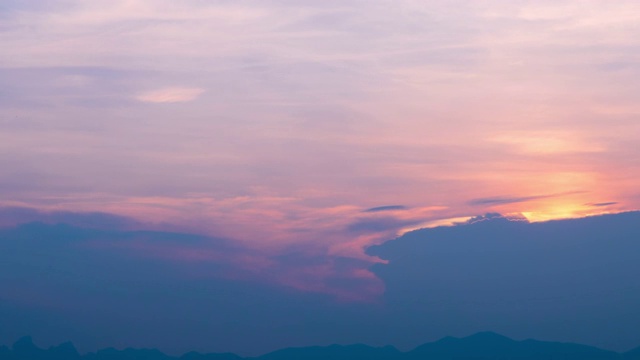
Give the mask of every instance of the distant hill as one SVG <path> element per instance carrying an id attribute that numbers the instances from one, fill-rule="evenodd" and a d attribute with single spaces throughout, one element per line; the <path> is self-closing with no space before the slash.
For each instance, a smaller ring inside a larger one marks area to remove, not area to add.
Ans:
<path id="1" fill-rule="evenodd" d="M 637 347 L 625 353 L 624 354 L 625 359 L 628 360 L 640 360 L 640 347 Z"/>
<path id="2" fill-rule="evenodd" d="M 254 358 L 245 358 L 229 353 L 211 353 L 205 354 L 190 352 L 179 357 L 169 356 L 155 349 L 135 349 L 129 348 L 122 350 L 110 348 L 81 356 L 70 342 L 44 349 L 37 347 L 30 337 L 21 338 L 12 347 L 0 346 L 0 360 L 240 360 L 244 359 L 259 360 L 513 360 L 636 360 L 640 359 L 640 347 L 625 353 L 619 353 L 579 344 L 531 340 L 517 341 L 492 332 L 482 332 L 464 338 L 446 337 L 434 342 L 426 343 L 408 352 L 402 352 L 391 346 L 375 347 L 360 344 L 352 345 L 339 345 L 287 348 L 268 353 Z"/>
<path id="3" fill-rule="evenodd" d="M 379 348 L 359 344 L 345 346 L 337 345 L 333 345 L 325 347 L 321 347 L 317 346 L 313 347 L 289 348 L 275 351 L 258 357 L 259 360 L 295 360 L 299 359 L 312 360 L 323 360 L 327 359 L 336 360 L 354 360 L 365 359 L 376 360 L 399 359 L 405 359 L 405 354 L 390 346 Z"/>
<path id="4" fill-rule="evenodd" d="M 569 343 L 548 342 L 532 340 L 516 341 L 501 335 L 490 332 L 483 332 L 464 338 L 447 337 L 435 342 L 422 345 L 406 354 L 411 359 L 431 359 L 435 360 L 464 359 L 556 359 L 560 360 L 615 359 L 620 359 L 621 355 L 615 352 L 604 350 L 589 346 Z"/>

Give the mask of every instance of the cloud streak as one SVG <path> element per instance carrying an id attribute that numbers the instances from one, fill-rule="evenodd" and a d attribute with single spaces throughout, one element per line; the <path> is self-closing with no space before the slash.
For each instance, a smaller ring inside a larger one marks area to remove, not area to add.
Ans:
<path id="1" fill-rule="evenodd" d="M 385 206 L 380 206 L 367 209 L 362 212 L 370 212 L 368 213 L 375 212 L 393 211 L 400 210 L 406 210 L 407 208 L 406 206 L 400 205 L 389 205 Z"/>
<path id="2" fill-rule="evenodd" d="M 502 196 L 483 198 L 474 199 L 468 202 L 469 205 L 476 206 L 489 206 L 509 204 L 520 203 L 538 200 L 545 199 L 553 198 L 582 193 L 581 191 L 573 191 L 569 192 L 556 194 L 536 195 L 530 196 Z"/>

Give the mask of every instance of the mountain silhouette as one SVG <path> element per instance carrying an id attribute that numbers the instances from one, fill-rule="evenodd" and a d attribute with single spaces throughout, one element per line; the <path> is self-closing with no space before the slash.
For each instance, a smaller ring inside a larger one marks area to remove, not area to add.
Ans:
<path id="1" fill-rule="evenodd" d="M 391 346 L 379 348 L 371 347 L 366 345 L 359 344 L 346 346 L 336 345 L 332 345 L 325 347 L 316 346 L 312 347 L 290 348 L 279 350 L 261 356 L 257 359 L 264 360 L 295 360 L 299 359 L 312 360 L 322 360 L 326 359 L 337 360 L 353 360 L 368 359 L 372 360 L 395 359 L 403 358 L 403 354 L 395 348 Z"/>
<path id="2" fill-rule="evenodd" d="M 26 336 L 21 338 L 14 343 L 12 347 L 12 351 L 11 355 L 17 359 L 34 359 L 32 360 L 48 358 L 48 353 L 44 350 L 37 347 L 33 342 L 31 336 Z"/>
<path id="3" fill-rule="evenodd" d="M 59 345 L 50 347 L 48 350 L 42 349 L 36 346 L 30 336 L 24 336 L 14 343 L 11 351 L 7 347 L 0 348 L 0 359 L 23 360 L 80 360 L 81 357 L 74 346 L 71 342 L 66 342 Z"/>
<path id="4" fill-rule="evenodd" d="M 410 358 L 447 359 L 453 357 L 480 357 L 482 358 L 496 356 L 502 357 L 517 356 L 519 352 L 518 342 L 498 334 L 490 332 L 481 332 L 465 338 L 446 337 L 438 341 L 421 345 L 409 352 Z"/>
<path id="5" fill-rule="evenodd" d="M 620 358 L 620 354 L 584 345 L 568 343 L 548 342 L 532 340 L 516 341 L 507 337 L 491 332 L 481 332 L 465 338 L 459 338 L 447 337 L 435 342 L 422 345 L 408 353 L 410 359 L 432 359 L 436 360 L 445 359 L 562 359 L 566 360 L 575 359 L 615 359 Z"/>
<path id="6" fill-rule="evenodd" d="M 156 349 L 136 349 L 128 348 L 123 350 L 119 350 L 112 348 L 108 348 L 106 349 L 102 349 L 95 353 L 90 353 L 84 356 L 82 360 L 170 360 L 174 358 L 167 355 Z"/>
<path id="7" fill-rule="evenodd" d="M 640 347 L 624 353 L 619 353 L 581 344 L 541 341 L 529 339 L 521 341 L 517 341 L 493 332 L 481 332 L 464 338 L 446 337 L 437 341 L 423 344 L 408 352 L 402 352 L 392 346 L 374 347 L 360 344 L 301 347 L 280 349 L 254 358 L 244 358 L 231 353 L 207 353 L 189 352 L 179 357 L 169 356 L 156 349 L 137 349 L 129 348 L 122 350 L 111 348 L 104 349 L 83 355 L 79 354 L 72 343 L 68 342 L 45 349 L 38 348 L 29 337 L 22 337 L 10 348 L 0 345 L 0 360 L 244 360 L 417 360 L 615 360 L 640 360 Z"/>
<path id="8" fill-rule="evenodd" d="M 48 358 L 52 360 L 80 360 L 80 355 L 73 344 L 70 342 L 66 342 L 56 346 L 50 348 L 48 352 L 49 356 Z"/>
<path id="9" fill-rule="evenodd" d="M 183 360 L 237 360 L 244 359 L 239 356 L 235 354 L 231 353 L 211 353 L 203 354 L 196 352 L 190 352 L 183 355 L 178 359 Z"/>
<path id="10" fill-rule="evenodd" d="M 632 360 L 640 360 L 640 347 L 637 347 L 623 354 L 625 359 Z"/>

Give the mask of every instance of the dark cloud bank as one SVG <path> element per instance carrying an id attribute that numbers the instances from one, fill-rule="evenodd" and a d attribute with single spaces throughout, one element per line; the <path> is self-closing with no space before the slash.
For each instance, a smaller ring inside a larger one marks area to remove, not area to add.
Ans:
<path id="1" fill-rule="evenodd" d="M 546 340 L 578 342 L 624 352 L 640 343 L 637 326 L 640 322 L 640 212 L 540 223 L 513 221 L 494 215 L 469 224 L 414 231 L 366 251 L 389 262 L 376 265 L 371 269 L 387 286 L 383 297 L 366 302 L 340 301 L 329 295 L 301 291 L 243 275 L 233 260 L 244 252 L 225 241 L 183 234 L 87 229 L 66 225 L 27 224 L 0 230 L 0 343 L 8 344 L 28 333 L 45 346 L 71 340 L 85 352 L 107 347 L 156 347 L 173 354 L 194 350 L 204 352 L 233 352 L 254 355 L 289 346 L 364 343 L 377 346 L 391 344 L 405 350 L 446 335 L 463 336 L 489 329 L 517 339 L 534 338 Z M 209 250 L 226 256 L 203 261 L 177 261 L 166 254 L 183 247 Z M 301 261 L 284 256 L 278 261 Z"/>

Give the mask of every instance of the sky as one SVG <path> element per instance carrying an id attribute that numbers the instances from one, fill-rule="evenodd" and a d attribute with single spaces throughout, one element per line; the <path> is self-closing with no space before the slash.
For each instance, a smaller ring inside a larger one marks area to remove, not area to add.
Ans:
<path id="1" fill-rule="evenodd" d="M 373 269 L 388 261 L 365 250 L 416 229 L 458 223 L 486 213 L 501 213 L 513 220 L 536 222 L 632 211 L 640 208 L 639 102 L 640 4 L 636 1 L 425 1 L 403 0 L 342 1 L 278 0 L 263 1 L 143 0 L 3 0 L 0 6 L 0 132 L 0 226 L 8 228 L 35 221 L 97 231 L 81 238 L 92 246 L 115 248 L 159 264 L 163 272 L 176 266 L 198 274 L 289 289 L 300 296 L 325 296 L 338 303 L 379 304 L 389 286 Z M 101 244 L 105 237 L 130 239 Z"/>

